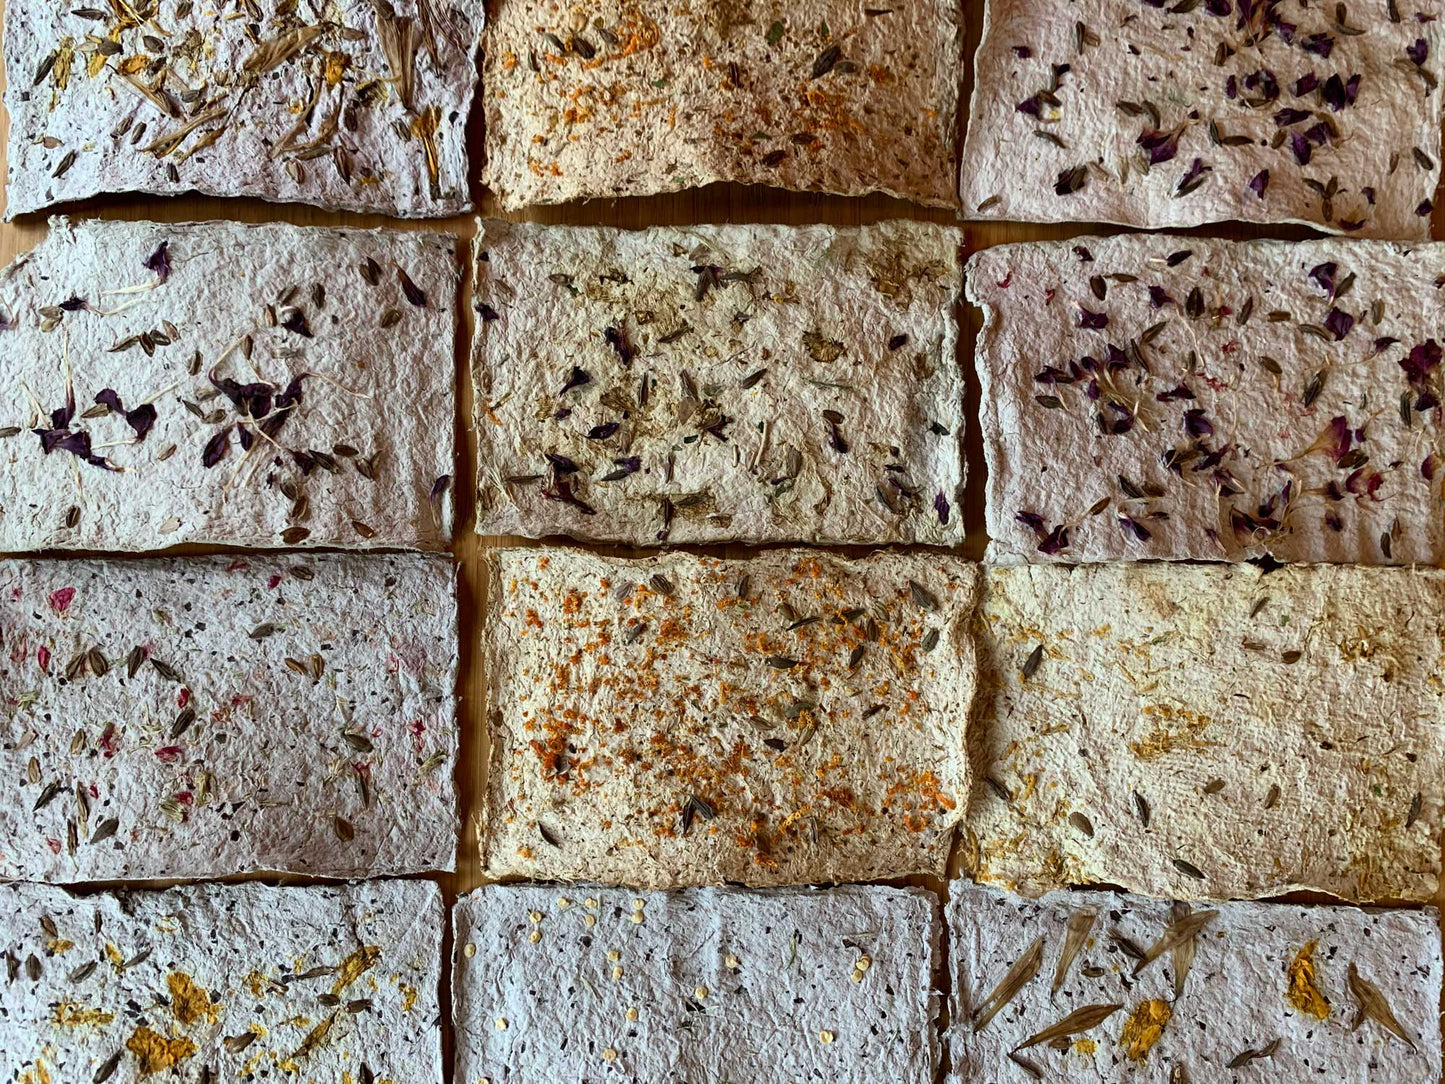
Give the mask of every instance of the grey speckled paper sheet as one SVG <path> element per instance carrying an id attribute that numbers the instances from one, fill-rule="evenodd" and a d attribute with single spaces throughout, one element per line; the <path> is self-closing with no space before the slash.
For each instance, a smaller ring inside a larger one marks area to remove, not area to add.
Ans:
<path id="1" fill-rule="evenodd" d="M 454 573 L 443 559 L 416 556 L 250 556 L 124 561 L 0 561 L 0 687 L 0 766 L 10 783 L 0 798 L 0 877 L 57 882 L 226 875 L 265 869 L 330 876 L 360 876 L 454 868 L 457 823 L 455 791 L 457 634 Z"/>
<path id="2" fill-rule="evenodd" d="M 442 1084 L 443 1071 L 438 999 L 443 915 L 440 890 L 427 882 L 375 881 L 347 885 L 275 888 L 258 884 L 205 886 L 73 896 L 58 888 L 21 884 L 0 887 L 0 948 L 6 972 L 0 980 L 0 1078 L 20 1084 L 133 1084 L 158 1081 L 214 1082 L 254 1079 L 407 1084 Z"/>
<path id="3" fill-rule="evenodd" d="M 975 879 L 1031 895 L 1073 884 L 1105 883 L 1152 895 L 1183 898 L 1255 898 L 1308 888 L 1353 901 L 1429 900 L 1438 888 L 1445 779 L 1440 672 L 1445 641 L 1445 573 L 1346 566 L 1288 566 L 1266 574 L 1252 565 L 1133 564 L 987 567 L 977 629 L 981 693 L 968 726 L 975 785 L 964 830 L 963 861 Z"/>
<path id="4" fill-rule="evenodd" d="M 634 562 L 576 550 L 533 548 L 492 553 L 485 624 L 489 769 L 481 832 L 482 863 L 489 876 L 590 880 L 663 889 L 733 881 L 756 886 L 870 880 L 926 872 L 942 875 L 970 785 L 963 730 L 975 688 L 976 662 L 969 626 L 979 583 L 977 566 L 947 554 L 880 552 L 854 560 L 815 550 L 777 549 L 734 562 L 675 552 Z"/>
<path id="5" fill-rule="evenodd" d="M 1339 1084 L 1435 1084 L 1441 1073 L 1439 1010 L 1441 959 L 1436 911 L 1234 902 L 1190 909 L 1162 900 L 1104 892 L 1056 892 L 1034 902 L 959 881 L 951 886 L 947 912 L 953 992 L 949 1032 L 950 1084 L 1045 1084 L 1188 1081 L 1205 1084 L 1319 1080 Z M 1036 973 L 981 1031 L 973 1030 L 991 992 L 1039 938 L 1043 943 Z M 1118 1005 L 1101 1023 L 1072 1031 L 1057 1050 L 1046 1042 L 1019 1051 L 1012 1062 L 1008 1052 L 1081 1008 Z M 1362 994 L 1377 993 L 1406 1037 L 1394 1034 L 1373 1015 L 1358 1023 Z M 1140 968 L 1137 954 L 1153 948 L 1171 926 L 1183 941 Z"/>
<path id="6" fill-rule="evenodd" d="M 1442 443 L 1442 321 L 1438 280 L 1445 271 L 1445 245 L 1336 241 L 1239 243 L 1181 236 L 1125 235 L 994 247 L 976 254 L 968 263 L 968 295 L 986 314 L 978 349 L 990 559 L 1070 562 L 1157 558 L 1237 561 L 1267 555 L 1281 560 L 1434 565 L 1445 561 L 1445 447 Z"/>
<path id="7" fill-rule="evenodd" d="M 190 542 L 266 547 L 299 546 L 447 548 L 452 532 L 455 301 L 460 272 L 451 235 L 212 222 L 186 225 L 58 220 L 41 244 L 0 273 L 0 550 L 77 549 L 144 551 Z"/>
<path id="8" fill-rule="evenodd" d="M 1296 222 L 1355 236 L 1425 240 L 1440 169 L 1442 46 L 1440 0 L 1355 0 L 1349 3 L 1286 3 L 1281 0 L 1074 0 L 988 0 L 986 30 L 977 55 L 975 87 L 962 161 L 961 194 L 966 215 L 987 220 L 1109 222 L 1142 227 L 1183 227 L 1223 221 Z"/>
<path id="9" fill-rule="evenodd" d="M 939 1055 L 935 1023 L 939 998 L 932 984 L 941 927 L 935 895 L 924 890 L 853 886 L 822 891 L 707 889 L 637 895 L 624 890 L 583 886 L 486 886 L 459 900 L 454 913 L 453 1006 L 457 1043 L 456 1080 L 494 1084 L 574 1084 L 615 1079 L 644 1084 L 715 1081 L 762 1084 L 828 1080 L 840 1084 L 930 1084 Z"/>
<path id="10" fill-rule="evenodd" d="M 485 222 L 479 242 L 474 289 L 480 314 L 473 356 L 479 448 L 480 532 L 620 541 L 636 544 L 703 542 L 920 543 L 955 545 L 962 539 L 964 384 L 956 353 L 962 234 L 957 229 L 897 221 L 857 229 L 750 225 L 619 230 Z"/>
<path id="11" fill-rule="evenodd" d="M 37 0 L 10 0 L 5 13 L 6 106 L 9 114 L 7 217 L 105 192 L 242 196 L 412 217 L 444 217 L 470 208 L 465 126 L 477 77 L 475 55 L 483 17 L 481 4 L 426 0 L 339 0 L 323 9 L 284 5 L 262 22 L 260 7 L 230 9 L 189 1 L 163 6 L 155 0 L 78 8 Z"/>

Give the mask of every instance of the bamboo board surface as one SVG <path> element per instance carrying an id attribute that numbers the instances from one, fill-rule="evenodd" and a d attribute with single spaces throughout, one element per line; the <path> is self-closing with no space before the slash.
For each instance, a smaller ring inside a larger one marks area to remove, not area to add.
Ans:
<path id="1" fill-rule="evenodd" d="M 896 218 L 955 224 L 954 213 L 879 196 L 856 199 L 789 192 L 755 186 L 715 185 L 665 196 L 587 202 L 504 213 L 476 180 L 483 157 L 481 111 L 478 105 L 467 128 L 475 214 L 435 220 L 398 220 L 379 215 L 329 212 L 303 205 L 198 197 L 113 196 L 63 205 L 52 210 L 75 217 L 185 222 L 218 219 L 310 225 L 375 227 L 446 231 L 456 236 L 462 261 L 476 232 L 476 217 L 627 228 L 712 223 L 750 223 L 858 225 Z M 458 570 L 460 639 L 459 696 L 460 755 L 456 778 L 462 826 L 456 873 L 430 876 L 441 885 L 448 909 L 457 896 L 483 883 L 476 829 L 484 791 L 487 755 L 483 698 L 485 686 L 481 651 L 488 553 L 501 545 L 544 545 L 519 538 L 478 535 L 474 529 L 476 441 L 471 425 L 473 402 L 470 374 L 470 342 L 474 314 L 469 304 L 470 266 L 465 268 L 461 295 L 456 300 L 461 319 L 454 363 L 457 383 L 455 493 L 457 532 L 453 553 Z M 967 539 L 958 553 L 979 561 L 984 554 L 984 465 L 976 420 L 978 389 L 971 365 L 982 314 L 964 304 L 961 313 L 960 357 L 968 384 L 966 415 L 970 420 L 965 445 L 969 474 L 963 510 Z M 968 252 L 1003 243 L 1057 239 L 1122 232 L 1106 226 L 965 223 Z M 0 224 L 0 266 L 35 247 L 46 234 L 46 215 L 36 214 Z M 966 37 L 961 103 L 967 103 L 972 90 L 972 60 L 983 24 L 983 0 L 963 0 Z M 1296 226 L 1266 229 L 1227 224 L 1183 232 L 1236 239 L 1263 237 L 1294 240 L 1315 235 Z M 451 1077 L 450 970 L 444 970 L 442 996 L 445 1062 Z M 1445 200 L 1436 198 L 1431 237 L 1445 241 Z M 750 551 L 744 546 L 701 547 L 715 556 L 744 557 Z M 173 554 L 226 552 L 219 547 L 181 546 L 163 552 Z M 0 109 L 0 157 L 5 153 L 10 118 Z M 307 883 L 309 878 L 267 875 L 251 878 L 276 883 Z M 909 880 L 945 894 L 944 883 L 920 876 Z M 1445 908 L 1445 891 L 1439 892 L 1434 904 Z M 596 547 L 605 553 L 627 553 L 616 547 Z M 449 930 L 444 959 L 450 960 Z"/>

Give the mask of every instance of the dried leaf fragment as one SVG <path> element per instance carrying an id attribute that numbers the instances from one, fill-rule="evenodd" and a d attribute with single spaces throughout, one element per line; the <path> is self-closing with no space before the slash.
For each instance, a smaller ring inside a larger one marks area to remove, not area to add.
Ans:
<path id="1" fill-rule="evenodd" d="M 1015 1050 L 1027 1049 L 1036 1045 L 1090 1030 L 1103 1022 L 1123 1007 L 1122 1003 L 1101 1003 L 1084 1006 L 1070 1013 L 1057 1023 L 1040 1031 L 1017 1046 Z"/>
<path id="2" fill-rule="evenodd" d="M 1000 981 L 985 997 L 972 1013 L 974 1034 L 981 1032 L 988 1024 L 1019 992 L 1023 987 L 1037 975 L 1042 965 L 1045 938 L 1041 934 L 1008 970 Z"/>

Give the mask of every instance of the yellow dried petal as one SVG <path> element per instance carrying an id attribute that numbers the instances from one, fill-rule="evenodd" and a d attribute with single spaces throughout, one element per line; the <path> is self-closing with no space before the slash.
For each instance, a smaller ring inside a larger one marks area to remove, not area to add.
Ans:
<path id="1" fill-rule="evenodd" d="M 1140 1002 L 1125 1024 L 1119 1042 L 1131 1060 L 1142 1061 L 1161 1036 L 1172 1015 L 1172 1009 L 1168 1003 L 1160 999 L 1151 999 Z"/>
<path id="2" fill-rule="evenodd" d="M 1287 967 L 1288 985 L 1285 999 L 1298 1010 L 1322 1020 L 1330 1015 L 1330 1004 L 1316 986 L 1316 971 L 1313 959 L 1318 940 L 1311 940 L 1299 950 Z"/>

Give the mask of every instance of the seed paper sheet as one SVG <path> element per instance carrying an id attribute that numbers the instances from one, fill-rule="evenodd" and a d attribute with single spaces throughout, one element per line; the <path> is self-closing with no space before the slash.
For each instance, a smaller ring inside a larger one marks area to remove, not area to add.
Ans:
<path id="1" fill-rule="evenodd" d="M 975 685 L 975 660 L 968 624 L 976 597 L 977 567 L 947 555 L 882 553 L 854 561 L 811 550 L 776 550 L 746 561 L 722 561 L 677 553 L 630 562 L 567 549 L 496 552 L 490 570 L 487 658 L 490 764 L 481 840 L 488 875 L 591 880 L 658 888 L 732 881 L 756 885 L 862 880 L 942 871 L 970 786 L 962 732 Z"/>
<path id="2" fill-rule="evenodd" d="M 1150 895 L 1181 898 L 1252 898 L 1311 888 L 1351 901 L 1426 900 L 1438 886 L 1442 776 L 1440 683 L 1445 582 L 1439 573 L 1334 566 L 1288 567 L 1264 575 L 1254 566 L 1115 565 L 988 568 L 978 623 L 981 694 L 969 728 L 976 778 L 964 839 L 964 863 L 979 880 L 1031 895 L 1072 884 L 1106 883 Z"/>
<path id="3" fill-rule="evenodd" d="M 991 560 L 1080 561 L 1163 558 L 1236 561 L 1267 555 L 1283 560 L 1435 565 L 1445 561 L 1445 502 L 1440 413 L 1442 337 L 1436 281 L 1445 269 L 1445 246 L 1333 241 L 1235 243 L 1188 237 L 1131 236 L 994 247 L 969 261 L 968 296 L 986 311 L 979 356 Z"/>
<path id="4" fill-rule="evenodd" d="M 7 691 L 0 713 L 0 762 L 12 783 L 0 801 L 0 877 L 60 882 L 171 877 L 218 877 L 257 869 L 352 877 L 453 868 L 458 820 L 452 778 L 457 746 L 454 707 L 457 644 L 454 575 L 442 560 L 407 556 L 247 556 L 128 561 L 6 561 L 0 564 L 0 682 Z"/>
<path id="5" fill-rule="evenodd" d="M 6 979 L 0 983 L 0 1013 L 6 1041 L 0 1052 L 0 1077 L 27 1084 L 53 1081 L 129 1084 L 144 1080 L 224 1081 L 247 1078 L 440 1084 L 443 1078 L 438 996 L 443 906 L 438 888 L 429 882 L 374 881 L 349 885 L 275 888 L 259 884 L 215 885 L 77 896 L 58 888 L 19 883 L 0 887 Z"/>
<path id="6" fill-rule="evenodd" d="M 636 896 L 625 890 L 587 887 L 486 886 L 460 899 L 454 913 L 453 996 L 458 1080 L 555 1084 L 615 1078 L 654 1084 L 677 1080 L 892 1082 L 922 1084 L 933 1081 L 938 1055 L 935 1021 L 939 1000 L 932 983 L 940 932 L 936 898 L 926 890 L 852 886 L 823 891 L 704 889 Z"/>
<path id="7" fill-rule="evenodd" d="M 668 6 L 651 0 L 640 4 L 606 2 L 583 15 L 528 0 L 503 0 L 484 36 L 486 156 L 482 179 L 508 211 L 530 204 L 662 193 L 724 181 L 851 195 L 882 192 L 929 205 L 956 206 L 956 120 L 962 32 L 959 5 L 939 0 L 915 0 L 869 8 L 832 0 L 805 0 L 797 4 Z"/>
<path id="8" fill-rule="evenodd" d="M 451 538 L 454 308 L 459 272 L 450 235 L 264 225 L 74 222 L 58 217 L 42 244 L 0 275 L 0 435 L 0 550 L 81 549 L 143 552 L 190 541 L 232 545 L 445 548 Z"/>
<path id="9" fill-rule="evenodd" d="M 953 996 L 949 1034 L 952 1084 L 1027 1084 L 1031 1081 L 1302 1080 L 1393 1082 L 1439 1080 L 1441 1072 L 1439 1012 L 1441 961 L 1436 911 L 1228 902 L 1204 908 L 1109 892 L 1055 892 L 1033 902 L 961 881 L 952 884 L 947 909 Z M 1061 1051 L 1043 1043 L 1017 1052 L 1040 1076 L 1009 1060 L 1009 1051 L 1078 1010 L 1091 1005 L 1118 1006 L 1103 1022 L 1071 1032 Z M 1042 950 L 1036 975 L 977 1033 L 969 1019 L 983 1019 L 992 990 L 1041 937 Z M 1157 944 L 1169 929 L 1182 938 L 1182 954 L 1166 951 L 1139 971 L 1138 956 Z M 1377 994 L 1404 1038 L 1373 1014 L 1359 1021 L 1363 999 L 1374 1005 Z M 1069 921 L 1084 932 L 1070 940 Z"/>
<path id="10" fill-rule="evenodd" d="M 976 59 L 976 80 L 960 173 L 964 213 L 976 219 L 1109 222 L 1142 227 L 1180 227 L 1220 221 L 1297 222 L 1355 236 L 1426 240 L 1440 167 L 1442 33 L 1438 0 L 1360 0 L 1346 5 L 1216 0 L 1178 4 L 1155 0 L 1079 0 L 1061 16 L 1052 0 L 988 0 L 987 26 Z"/>
<path id="11" fill-rule="evenodd" d="M 962 535 L 964 388 L 956 353 L 962 234 L 953 229 L 897 221 L 853 230 L 828 227 L 728 226 L 626 231 L 486 222 L 474 286 L 481 318 L 474 350 L 482 533 L 550 535 L 635 543 L 760 541 L 956 544 Z"/>
<path id="12" fill-rule="evenodd" d="M 95 8 L 58 6 L 41 0 L 12 0 L 5 15 L 6 102 L 10 123 L 7 217 L 103 193 L 130 192 L 242 196 L 412 217 L 443 217 L 469 208 L 465 125 L 476 80 L 475 54 L 482 21 L 481 4 L 448 5 L 428 0 L 340 0 L 315 22 L 313 9 L 293 8 L 262 23 L 259 7 L 252 18 L 188 0 L 163 8 L 153 0 Z"/>

